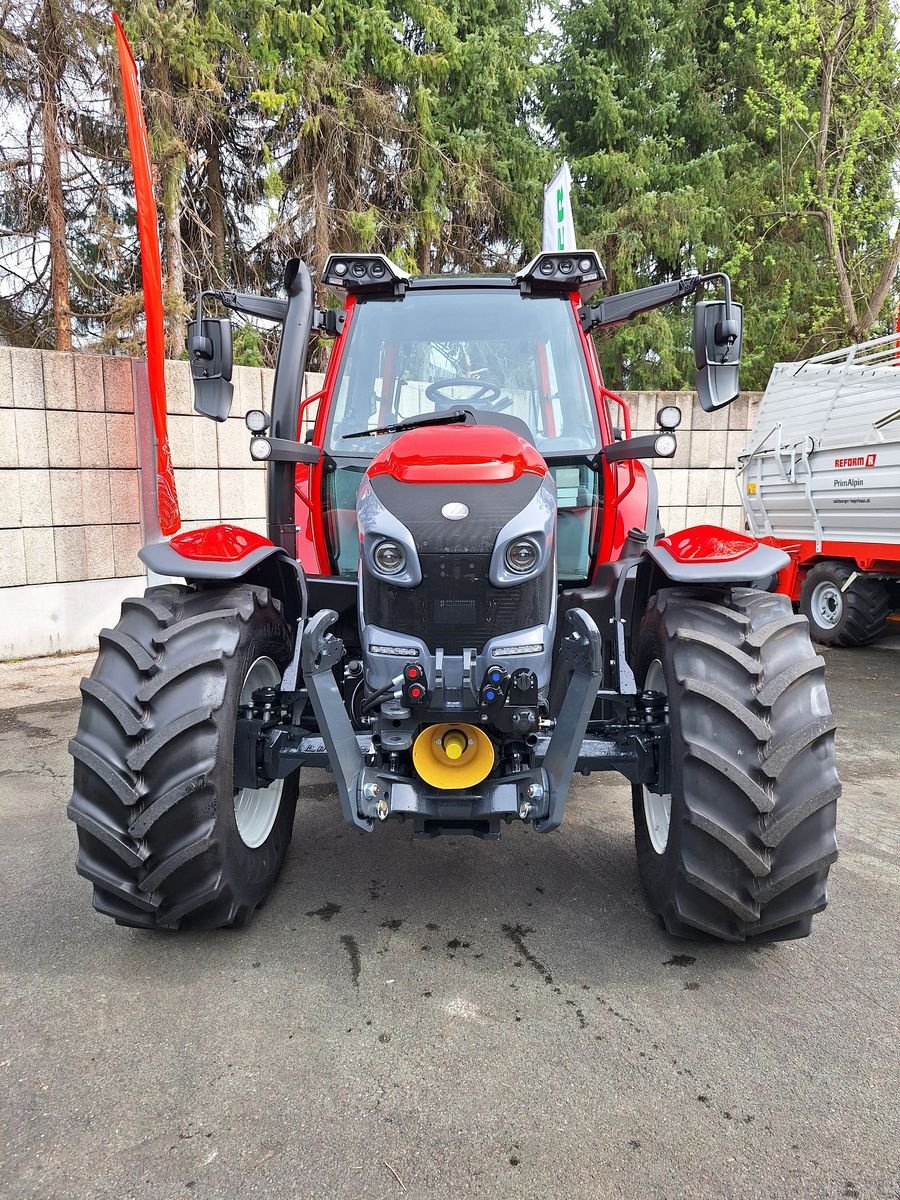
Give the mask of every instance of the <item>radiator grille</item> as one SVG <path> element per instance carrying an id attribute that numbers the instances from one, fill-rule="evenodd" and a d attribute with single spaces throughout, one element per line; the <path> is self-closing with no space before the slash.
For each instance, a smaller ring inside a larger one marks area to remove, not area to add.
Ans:
<path id="1" fill-rule="evenodd" d="M 549 619 L 553 571 L 546 571 L 541 578 L 508 588 L 496 588 L 487 581 L 491 554 L 420 554 L 423 582 L 416 588 L 397 588 L 364 574 L 364 601 L 367 622 L 392 631 L 418 636 L 433 651 L 440 647 L 448 654 L 458 654 L 467 648 L 481 649 L 490 638 L 544 623 Z"/>

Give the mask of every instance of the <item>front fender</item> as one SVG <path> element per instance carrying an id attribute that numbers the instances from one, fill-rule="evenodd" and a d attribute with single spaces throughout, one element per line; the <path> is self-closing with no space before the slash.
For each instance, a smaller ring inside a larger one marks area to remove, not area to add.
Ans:
<path id="1" fill-rule="evenodd" d="M 661 539 L 643 550 L 642 557 L 650 559 L 669 582 L 677 584 L 747 584 L 776 575 L 790 563 L 789 556 L 782 550 L 763 544 L 746 534 L 710 525 L 703 525 L 689 528 Z"/>
<path id="2" fill-rule="evenodd" d="M 218 581 L 224 582 L 242 578 L 265 561 L 277 555 L 287 558 L 286 552 L 261 535 L 231 524 L 223 524 L 177 534 L 172 540 L 147 544 L 138 551 L 139 557 L 151 570 L 160 575 L 191 580 Z"/>

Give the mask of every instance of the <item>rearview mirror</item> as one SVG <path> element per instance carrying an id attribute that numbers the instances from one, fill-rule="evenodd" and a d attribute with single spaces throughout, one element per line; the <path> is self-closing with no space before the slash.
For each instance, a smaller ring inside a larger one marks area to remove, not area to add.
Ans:
<path id="1" fill-rule="evenodd" d="M 194 408 L 198 413 L 220 422 L 225 421 L 229 414 L 233 397 L 233 386 L 231 382 L 233 354 L 231 321 L 227 318 L 202 318 L 199 314 L 197 319 L 188 325 L 188 350 L 194 389 Z"/>
<path id="2" fill-rule="evenodd" d="M 702 408 L 708 412 L 714 411 L 732 402 L 739 395 L 739 372 L 742 338 L 743 306 L 735 302 L 713 300 L 696 302 L 694 313 L 694 348 L 697 370 L 695 385 Z"/>

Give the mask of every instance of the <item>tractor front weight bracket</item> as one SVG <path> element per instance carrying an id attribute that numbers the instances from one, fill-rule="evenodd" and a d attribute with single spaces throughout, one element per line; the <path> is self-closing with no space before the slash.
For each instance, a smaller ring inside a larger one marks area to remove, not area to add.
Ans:
<path id="1" fill-rule="evenodd" d="M 234 786 L 238 789 L 246 787 L 256 789 L 276 779 L 285 778 L 304 765 L 324 766 L 333 772 L 344 818 L 347 822 L 367 831 L 374 827 L 374 820 L 358 812 L 357 801 L 365 761 L 360 739 L 354 731 L 332 670 L 346 653 L 343 642 L 328 631 L 339 620 L 335 610 L 323 609 L 303 625 L 300 659 L 304 686 L 302 692 L 272 691 L 271 704 L 255 693 L 253 705 L 243 712 L 236 725 L 234 757 Z M 311 736 L 307 729 L 293 723 L 291 710 L 300 698 L 308 699 L 316 719 L 320 736 Z"/>
<path id="2" fill-rule="evenodd" d="M 343 642 L 327 631 L 338 622 L 338 612 L 324 608 L 308 621 L 304 629 L 301 662 L 303 678 L 335 779 L 344 818 L 348 823 L 367 831 L 373 830 L 374 821 L 358 812 L 357 800 L 360 777 L 366 764 L 332 669 L 343 658 L 345 650 Z"/>
<path id="3" fill-rule="evenodd" d="M 584 609 L 574 607 L 566 615 L 566 629 L 561 644 L 561 655 L 573 670 L 562 706 L 542 764 L 549 780 L 550 792 L 550 806 L 547 817 L 535 821 L 535 829 L 542 833 L 558 828 L 563 819 L 570 784 L 602 677 L 603 667 L 602 637 L 594 621 Z"/>

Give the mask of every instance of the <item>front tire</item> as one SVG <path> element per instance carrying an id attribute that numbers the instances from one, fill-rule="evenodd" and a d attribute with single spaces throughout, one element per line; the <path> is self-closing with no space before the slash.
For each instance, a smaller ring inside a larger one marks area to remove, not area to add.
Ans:
<path id="1" fill-rule="evenodd" d="M 856 572 L 851 565 L 837 561 L 826 561 L 816 565 L 805 576 L 799 596 L 799 610 L 807 617 L 814 640 L 822 644 L 846 647 L 863 645 L 874 641 L 884 633 L 891 607 L 887 589 L 881 580 Z"/>
<path id="2" fill-rule="evenodd" d="M 143 597 L 125 600 L 117 627 L 100 632 L 100 653 L 90 678 L 82 681 L 82 712 L 70 749 L 74 761 L 74 788 L 68 811 L 79 832 L 78 872 L 94 884 L 94 907 L 122 924 L 141 927 L 206 929 L 242 925 L 267 897 L 281 869 L 292 832 L 297 792 L 297 774 L 273 788 L 236 792 L 233 786 L 234 731 L 239 707 L 256 687 L 277 683 L 291 657 L 292 635 L 277 602 L 266 588 L 237 584 L 208 590 L 169 585 L 149 589 Z"/>
<path id="3" fill-rule="evenodd" d="M 673 790 L 668 798 L 635 786 L 633 800 L 638 869 L 649 903 L 671 934 L 694 938 L 708 936 L 731 941 L 796 938 L 809 935 L 813 915 L 825 908 L 827 871 L 837 856 L 836 804 L 841 788 L 834 761 L 834 721 L 824 686 L 824 660 L 813 651 L 804 617 L 794 615 L 787 597 L 742 588 L 712 597 L 707 590 L 663 589 L 652 598 L 640 629 L 636 667 L 638 686 L 666 693 L 669 703 Z"/>

